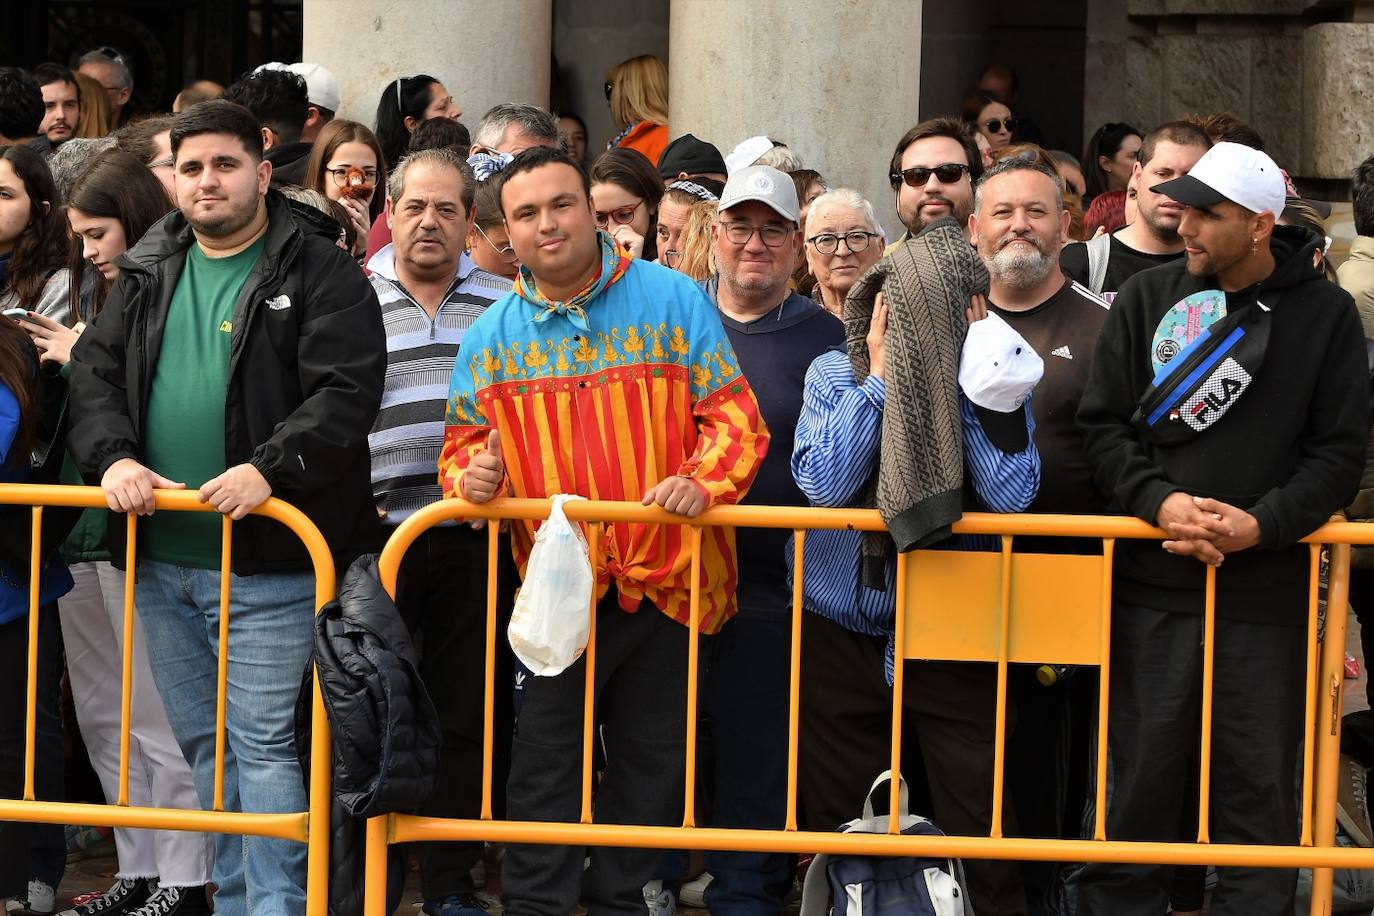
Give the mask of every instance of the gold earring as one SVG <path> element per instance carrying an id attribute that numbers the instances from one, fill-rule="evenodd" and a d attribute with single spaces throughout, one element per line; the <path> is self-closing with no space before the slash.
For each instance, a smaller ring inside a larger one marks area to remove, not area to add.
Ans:
<path id="1" fill-rule="evenodd" d="M 1252 254 L 1257 253 L 1258 239 L 1256 238 L 1252 238 Z"/>

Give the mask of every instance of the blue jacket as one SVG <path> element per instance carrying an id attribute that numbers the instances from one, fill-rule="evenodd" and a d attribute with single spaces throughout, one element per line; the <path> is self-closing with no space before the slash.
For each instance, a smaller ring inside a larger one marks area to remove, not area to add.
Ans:
<path id="1" fill-rule="evenodd" d="M 24 460 L 18 468 L 10 466 L 11 451 L 18 433 L 21 416 L 18 401 L 14 393 L 4 384 L 0 382 L 0 483 L 20 483 L 28 479 L 28 462 Z M 0 624 L 7 624 L 27 614 L 29 609 L 29 569 L 15 570 L 0 561 Z M 73 584 L 69 571 L 58 555 L 53 557 L 43 572 L 40 583 L 40 606 L 53 602 L 70 590 Z"/>

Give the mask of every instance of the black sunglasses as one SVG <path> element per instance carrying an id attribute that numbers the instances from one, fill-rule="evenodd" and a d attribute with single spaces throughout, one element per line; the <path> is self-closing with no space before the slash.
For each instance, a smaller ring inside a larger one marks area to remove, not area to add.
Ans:
<path id="1" fill-rule="evenodd" d="M 913 188 L 925 187 L 932 173 L 941 184 L 953 184 L 958 182 L 969 169 L 969 165 L 953 163 L 947 163 L 932 167 L 914 167 L 889 174 L 890 182 L 894 187 L 903 182 Z"/>
<path id="2" fill-rule="evenodd" d="M 1013 117 L 1008 117 L 1004 119 L 993 118 L 983 122 L 986 129 L 989 133 L 1001 133 L 1004 124 L 1007 131 L 1010 132 L 1015 129 L 1016 121 Z"/>
<path id="3" fill-rule="evenodd" d="M 111 60 L 119 63 L 124 64 L 125 62 L 123 57 L 119 51 L 109 46 L 102 46 L 94 51 Z"/>

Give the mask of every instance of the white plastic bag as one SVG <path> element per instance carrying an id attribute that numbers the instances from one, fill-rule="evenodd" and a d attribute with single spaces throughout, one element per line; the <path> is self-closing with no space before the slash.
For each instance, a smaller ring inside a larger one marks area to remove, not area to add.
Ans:
<path id="1" fill-rule="evenodd" d="M 579 527 L 566 518 L 563 508 L 565 501 L 584 499 L 580 496 L 560 494 L 553 496 L 550 516 L 538 529 L 508 629 L 508 639 L 517 658 L 536 676 L 553 676 L 561 673 L 581 656 L 588 642 L 590 627 L 590 606 L 594 582 L 587 544 Z"/>

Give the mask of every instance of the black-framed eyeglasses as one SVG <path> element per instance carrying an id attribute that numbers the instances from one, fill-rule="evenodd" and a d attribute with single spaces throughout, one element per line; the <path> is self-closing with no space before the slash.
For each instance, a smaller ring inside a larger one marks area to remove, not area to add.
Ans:
<path id="1" fill-rule="evenodd" d="M 882 237 L 875 233 L 859 230 L 854 230 L 843 234 L 829 233 L 820 233 L 805 240 L 821 254 L 826 255 L 836 254 L 841 240 L 849 252 L 857 254 L 867 249 L 873 240 Z"/>
<path id="2" fill-rule="evenodd" d="M 747 245 L 756 232 L 767 247 L 772 248 L 781 247 L 795 230 L 794 227 L 781 226 L 773 224 L 758 226 L 743 222 L 723 222 L 719 223 L 729 243 L 739 246 Z"/>
<path id="3" fill-rule="evenodd" d="M 988 133 L 1001 133 L 1004 124 L 1007 132 L 1014 131 L 1016 124 L 1016 120 L 1011 116 L 1001 119 L 995 118 L 982 122 Z"/>
<path id="4" fill-rule="evenodd" d="M 604 228 L 611 222 L 621 225 L 629 224 L 633 221 L 635 213 L 645 202 L 642 200 L 632 206 L 622 207 L 607 211 L 594 210 L 595 221 L 597 225 Z"/>
<path id="5" fill-rule="evenodd" d="M 342 166 L 334 168 L 326 168 L 325 171 L 330 174 L 335 185 L 339 187 L 344 187 L 346 183 L 348 172 L 355 167 L 349 166 Z M 362 172 L 366 181 L 371 184 L 375 185 L 379 177 L 379 171 L 374 168 L 361 168 Z"/>
<path id="6" fill-rule="evenodd" d="M 941 184 L 956 184 L 969 170 L 969 165 L 958 163 L 947 163 L 932 167 L 917 166 L 891 173 L 889 177 L 894 188 L 900 181 L 913 188 L 920 188 L 925 186 L 933 173 Z"/>
<path id="7" fill-rule="evenodd" d="M 500 257 L 507 260 L 515 259 L 515 250 L 508 244 L 503 247 L 496 246 L 481 227 L 482 226 L 473 224 L 482 238 L 493 250 Z"/>
<path id="8" fill-rule="evenodd" d="M 611 97 L 613 89 L 613 86 L 611 82 L 608 81 L 604 83 L 604 88 L 605 98 L 609 101 Z"/>

